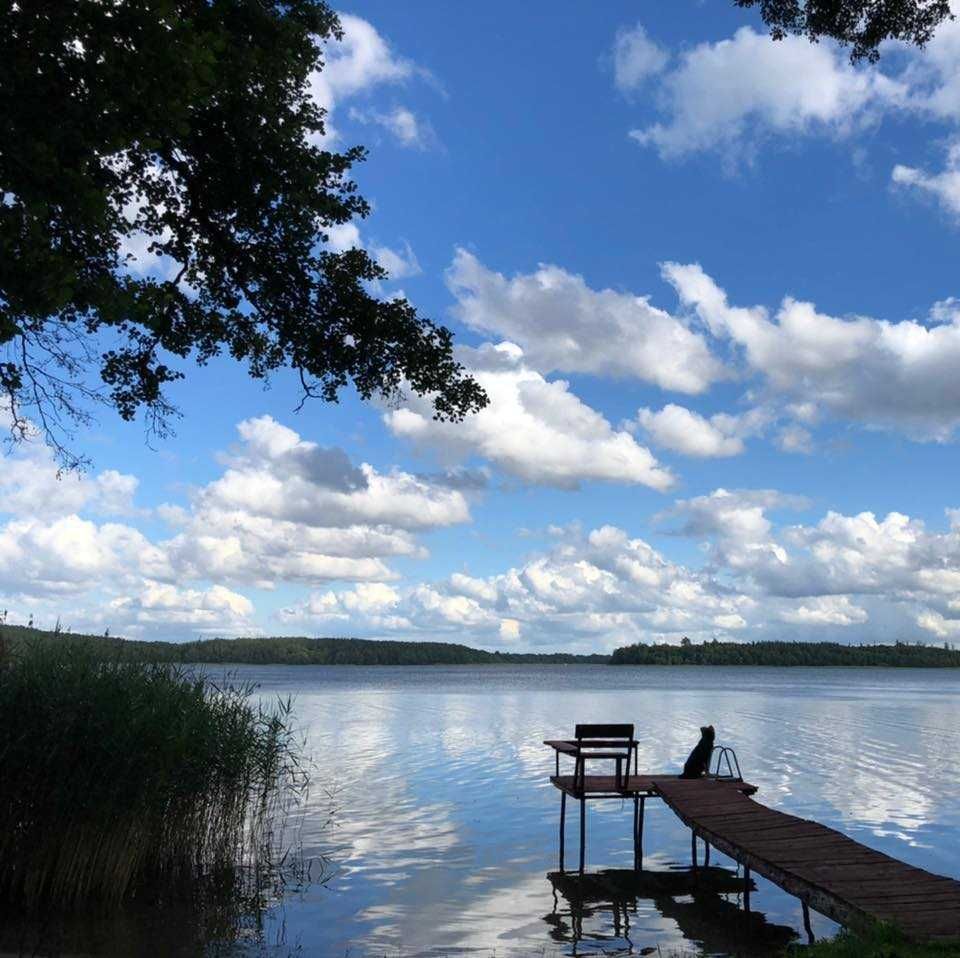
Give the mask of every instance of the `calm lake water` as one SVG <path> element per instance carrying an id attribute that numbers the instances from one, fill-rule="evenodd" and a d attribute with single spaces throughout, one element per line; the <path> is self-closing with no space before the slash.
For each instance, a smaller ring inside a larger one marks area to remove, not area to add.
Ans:
<path id="1" fill-rule="evenodd" d="M 713 723 L 720 743 L 735 746 L 746 778 L 759 786 L 758 798 L 774 807 L 836 827 L 873 847 L 939 873 L 960 878 L 960 674 L 946 670 L 707 668 L 643 668 L 599 666 L 387 668 L 389 667 L 237 667 L 240 677 L 257 681 L 264 697 L 293 695 L 314 766 L 312 790 L 298 829 L 306 858 L 322 860 L 327 879 L 289 892 L 269 912 L 252 954 L 342 956 L 493 955 L 497 956 L 635 954 L 650 946 L 703 948 L 713 954 L 764 954 L 802 928 L 799 903 L 760 878 L 751 905 L 765 920 L 747 931 L 738 917 L 736 893 L 692 892 L 682 871 L 689 867 L 690 834 L 661 802 L 648 801 L 644 866 L 660 872 L 676 872 L 669 887 L 596 891 L 554 886 L 548 876 L 556 867 L 559 794 L 549 783 L 554 758 L 541 739 L 570 736 L 575 722 L 635 722 L 642 770 L 677 771 L 697 738 L 699 725 Z M 611 801 L 589 805 L 587 862 L 592 871 L 630 868 L 632 805 Z M 834 924 L 814 914 L 815 933 L 833 934 Z M 576 847 L 577 817 L 568 814 L 568 846 Z M 713 863 L 735 870 L 734 864 L 714 851 Z M 177 934 L 166 924 L 163 938 Z"/>

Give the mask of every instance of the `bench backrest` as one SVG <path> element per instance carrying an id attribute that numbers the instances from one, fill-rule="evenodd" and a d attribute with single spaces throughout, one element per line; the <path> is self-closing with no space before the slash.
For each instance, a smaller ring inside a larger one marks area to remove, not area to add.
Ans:
<path id="1" fill-rule="evenodd" d="M 575 736 L 577 740 L 592 739 L 634 739 L 634 724 L 577 724 L 575 728 Z"/>

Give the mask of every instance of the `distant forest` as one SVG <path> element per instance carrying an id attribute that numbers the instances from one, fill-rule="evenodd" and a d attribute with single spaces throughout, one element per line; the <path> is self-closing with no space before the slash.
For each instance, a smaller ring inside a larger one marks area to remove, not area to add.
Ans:
<path id="1" fill-rule="evenodd" d="M 566 653 L 512 653 L 490 652 L 452 643 L 387 641 L 346 638 L 319 638 L 297 637 L 214 639 L 183 642 L 147 642 L 104 636 L 76 635 L 71 633 L 46 631 L 20 626 L 0 625 L 0 637 L 12 642 L 34 639 L 94 642 L 129 658 L 183 663 L 357 665 L 412 665 L 609 663 L 609 654 L 577 655 Z"/>
<path id="2" fill-rule="evenodd" d="M 385 641 L 348 638 L 320 638 L 294 637 L 217 639 L 182 642 L 146 642 L 116 637 L 85 635 L 0 624 L 0 641 L 12 647 L 25 640 L 91 642 L 122 657 L 139 660 L 211 664 L 418 665 L 575 664 L 652 665 L 837 666 L 960 667 L 960 650 L 912 644 L 853 646 L 830 643 L 779 642 L 728 643 L 633 645 L 616 649 L 613 654 L 527 653 L 490 652 L 454 643 Z"/>
<path id="3" fill-rule="evenodd" d="M 689 665 L 804 666 L 877 666 L 900 667 L 960 667 L 960 651 L 935 646 L 915 645 L 898 642 L 893 645 L 844 645 L 836 643 L 779 642 L 773 641 L 750 643 L 724 643 L 715 641 L 702 644 L 660 645 L 637 644 L 616 649 L 609 660 L 615 665 Z"/>

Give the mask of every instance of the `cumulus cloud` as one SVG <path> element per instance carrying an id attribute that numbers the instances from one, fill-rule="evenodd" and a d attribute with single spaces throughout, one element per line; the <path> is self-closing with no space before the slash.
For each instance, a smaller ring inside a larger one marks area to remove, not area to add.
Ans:
<path id="1" fill-rule="evenodd" d="M 653 102 L 661 117 L 655 122 L 629 131 L 638 144 L 654 148 L 667 161 L 698 152 L 718 152 L 730 167 L 751 162 L 762 142 L 779 137 L 794 142 L 800 135 L 844 138 L 869 128 L 888 115 L 942 123 L 954 141 L 960 119 L 960 18 L 942 23 L 922 51 L 905 44 L 890 43 L 880 64 L 850 65 L 846 50 L 832 42 L 810 43 L 803 37 L 788 36 L 776 43 L 750 27 L 739 28 L 732 37 L 699 45 L 674 57 L 650 41 L 641 25 L 617 33 L 614 45 L 614 83 L 621 92 L 635 90 L 643 84 L 654 85 Z M 951 218 L 960 217 L 960 147 L 951 143 L 943 170 L 931 172 L 907 163 L 896 164 L 891 173 L 892 184 L 938 203 Z"/>
<path id="2" fill-rule="evenodd" d="M 389 273 L 388 279 L 395 280 L 407 278 L 421 274 L 422 270 L 411 244 L 405 240 L 399 250 L 384 244 L 373 242 L 368 249 L 376 263 Z M 351 221 L 343 224 L 336 224 L 326 228 L 327 239 L 326 246 L 331 252 L 340 253 L 350 249 L 360 249 L 366 246 L 357 225 Z"/>
<path id="3" fill-rule="evenodd" d="M 136 477 L 113 470 L 105 470 L 94 478 L 74 472 L 60 473 L 48 449 L 31 443 L 14 455 L 5 457 L 0 472 L 0 514 L 47 516 L 65 515 L 85 509 L 94 509 L 102 514 L 121 515 L 130 513 L 138 481 Z"/>
<path id="4" fill-rule="evenodd" d="M 165 554 L 137 530 L 124 524 L 108 523 L 101 525 L 76 515 L 67 515 L 50 519 L 16 518 L 0 527 L 0 591 L 8 594 L 27 593 L 37 595 L 69 595 L 93 588 L 106 581 L 124 585 L 145 574 L 162 576 L 170 574 Z"/>
<path id="5" fill-rule="evenodd" d="M 781 428 L 776 437 L 776 444 L 783 452 L 808 455 L 813 453 L 814 449 L 813 435 L 808 430 L 797 424 L 791 424 Z"/>
<path id="6" fill-rule="evenodd" d="M 677 503 L 669 514 L 682 521 L 677 531 L 710 545 L 708 564 L 698 569 L 672 562 L 646 542 L 615 526 L 603 526 L 584 533 L 571 528 L 554 546 L 503 572 L 482 578 L 458 574 L 438 582 L 391 588 L 368 603 L 356 589 L 322 592 L 283 611 L 286 622 L 302 624 L 336 620 L 342 629 L 364 634 L 414 636 L 449 634 L 490 646 L 529 647 L 544 645 L 590 650 L 636 641 L 678 641 L 684 634 L 695 640 L 781 638 L 816 640 L 885 641 L 951 637 L 960 633 L 960 526 L 954 516 L 948 531 L 930 531 L 922 522 L 896 513 L 880 519 L 868 513 L 848 517 L 830 512 L 813 525 L 778 526 L 772 517 L 781 510 L 805 508 L 803 500 L 772 490 L 720 491 Z"/>
<path id="7" fill-rule="evenodd" d="M 853 604 L 849 596 L 818 596 L 800 604 L 784 609 L 780 613 L 780 619 L 785 622 L 804 625 L 846 626 L 866 622 L 868 618 L 866 610 Z"/>
<path id="8" fill-rule="evenodd" d="M 396 575 L 384 561 L 395 556 L 424 556 L 414 533 L 469 521 L 469 506 L 463 489 L 397 470 L 383 474 L 367 464 L 353 465 L 342 449 L 320 447 L 266 415 L 239 423 L 240 444 L 225 457 L 225 472 L 193 494 L 189 512 L 177 517 L 178 532 L 163 545 L 172 562 L 187 579 L 205 578 L 270 587 L 279 582 L 315 583 L 326 580 L 388 580 Z"/>
<path id="9" fill-rule="evenodd" d="M 868 639 L 918 638 L 917 625 L 935 633 L 960 617 L 960 602 L 956 598 L 960 580 L 960 522 L 955 511 L 948 511 L 949 527 L 946 531 L 929 530 L 924 522 L 895 511 L 881 518 L 870 512 L 847 516 L 830 510 L 814 525 L 789 525 L 776 529 L 769 513 L 777 508 L 803 508 L 803 502 L 772 491 L 720 491 L 677 503 L 663 518 L 680 518 L 681 524 L 673 530 L 709 544 L 709 569 L 733 579 L 738 589 L 766 604 L 767 617 L 796 625 L 853 626 L 875 621 L 895 621 L 899 630 L 896 635 L 875 631 Z M 868 615 L 866 598 L 871 602 L 875 613 Z"/>
<path id="10" fill-rule="evenodd" d="M 754 600 L 747 596 L 721 594 L 708 577 L 668 561 L 642 539 L 632 538 L 620 528 L 605 526 L 558 544 L 555 548 L 501 574 L 483 578 L 457 574 L 441 582 L 398 589 L 373 606 L 367 608 L 355 590 L 328 591 L 283 611 L 286 622 L 322 622 L 333 616 L 366 633 L 381 634 L 469 636 L 490 645 L 562 646 L 594 650 L 630 641 L 658 638 L 678 640 L 683 633 L 693 636 L 734 635 L 743 625 Z"/>
<path id="11" fill-rule="evenodd" d="M 902 80 L 909 89 L 910 107 L 929 116 L 948 121 L 960 121 L 960 20 L 954 19 L 941 24 L 921 53 L 912 52 L 902 75 Z M 958 14 L 957 5 L 953 4 L 953 14 Z"/>
<path id="12" fill-rule="evenodd" d="M 673 475 L 625 430 L 616 431 L 604 417 L 573 394 L 564 380 L 549 381 L 527 364 L 522 350 L 512 343 L 461 350 L 459 356 L 485 390 L 491 402 L 487 408 L 459 423 L 435 421 L 429 398 L 412 397 L 400 408 L 388 411 L 383 417 L 390 431 L 451 459 L 481 456 L 506 473 L 528 482 L 571 488 L 586 480 L 603 480 L 646 485 L 663 491 L 673 483 Z"/>
<path id="13" fill-rule="evenodd" d="M 295 432 L 266 415 L 241 422 L 237 428 L 243 442 L 228 459 L 224 474 L 201 489 L 193 500 L 194 513 L 241 511 L 250 516 L 296 522 L 314 528 L 345 528 L 357 525 L 385 526 L 406 530 L 421 530 L 457 524 L 470 518 L 468 504 L 462 492 L 448 486 L 439 487 L 400 470 L 382 474 L 368 464 L 353 466 L 343 449 L 325 448 L 303 439 Z"/>
<path id="14" fill-rule="evenodd" d="M 425 120 L 406 107 L 398 106 L 388 111 L 351 109 L 350 118 L 361 123 L 377 125 L 391 134 L 400 145 L 423 150 L 437 143 L 436 135 L 428 121 Z"/>
<path id="15" fill-rule="evenodd" d="M 249 599 L 228 587 L 237 584 L 269 589 L 283 583 L 311 585 L 334 581 L 370 583 L 375 592 L 383 581 L 398 577 L 388 561 L 395 557 L 425 557 L 417 533 L 469 520 L 468 493 L 478 486 L 439 475 L 437 482 L 398 470 L 383 473 L 366 463 L 354 464 L 341 449 L 321 447 L 265 415 L 238 424 L 239 443 L 222 456 L 223 473 L 192 493 L 187 505 L 163 504 L 152 513 L 171 527 L 172 536 L 148 535 L 133 525 L 98 519 L 104 513 L 127 513 L 135 520 L 143 514 L 131 506 L 137 480 L 111 470 L 94 477 L 69 476 L 59 481 L 46 451 L 29 447 L 8 459 L 0 476 L 5 507 L 24 511 L 0 526 L 0 594 L 11 599 L 7 606 L 62 612 L 56 605 L 68 596 L 77 621 L 140 633 L 182 629 L 248 629 L 253 610 Z"/>
<path id="16" fill-rule="evenodd" d="M 425 75 L 426 71 L 394 52 L 386 40 L 371 23 L 355 15 L 340 13 L 339 17 L 343 31 L 343 40 L 329 42 L 324 49 L 325 64 L 322 70 L 313 72 L 309 80 L 310 93 L 315 103 L 326 111 L 324 143 L 328 144 L 338 138 L 339 134 L 332 124 L 332 116 L 335 108 L 345 101 L 367 93 L 377 86 L 404 83 L 416 75 Z"/>
<path id="17" fill-rule="evenodd" d="M 647 297 L 609 289 L 593 290 L 581 277 L 556 266 L 542 265 L 533 273 L 508 278 L 484 266 L 473 254 L 459 248 L 447 273 L 447 284 L 457 300 L 455 316 L 471 329 L 501 337 L 522 346 L 528 364 L 542 372 L 558 371 L 591 373 L 622 378 L 635 378 L 672 390 L 696 395 L 727 375 L 721 363 L 711 354 L 706 340 L 683 321 L 651 305 Z"/>
<path id="18" fill-rule="evenodd" d="M 650 77 L 662 71 L 669 61 L 669 54 L 648 37 L 642 24 L 638 24 L 630 29 L 622 29 L 617 32 L 613 49 L 614 80 L 617 87 L 624 92 L 630 92 L 638 88 Z"/>
<path id="19" fill-rule="evenodd" d="M 756 409 L 740 416 L 719 413 L 707 418 L 685 407 L 672 403 L 655 412 L 647 408 L 641 408 L 637 415 L 637 422 L 657 445 L 688 456 L 704 458 L 726 457 L 739 455 L 745 448 L 744 439 L 759 432 L 769 421 L 769 415 L 764 409 Z"/>
<path id="20" fill-rule="evenodd" d="M 782 548 L 771 537 L 772 523 L 767 514 L 772 509 L 795 510 L 804 508 L 808 503 L 802 497 L 784 494 L 773 489 L 731 490 L 719 488 L 709 494 L 679 501 L 672 507 L 660 513 L 656 519 L 673 533 L 714 542 L 714 560 L 716 565 L 739 569 L 750 565 L 759 553 L 770 553 L 778 560 L 784 555 Z"/>
<path id="21" fill-rule="evenodd" d="M 742 27 L 730 39 L 700 44 L 681 55 L 673 68 L 662 76 L 659 97 L 664 120 L 629 133 L 639 144 L 652 146 L 666 159 L 702 150 L 719 151 L 736 160 L 748 156 L 757 139 L 772 133 L 792 136 L 817 132 L 839 136 L 867 123 L 876 111 L 904 103 L 908 94 L 905 84 L 876 70 L 851 67 L 843 52 L 830 43 L 810 44 L 805 38 L 789 36 L 777 43 L 749 27 Z"/>
<path id="22" fill-rule="evenodd" d="M 116 598 L 110 602 L 108 609 L 114 623 L 125 624 L 139 631 L 145 629 L 178 627 L 192 632 L 247 633 L 257 631 L 251 622 L 255 607 L 249 599 L 220 585 L 215 585 L 205 589 L 183 589 L 167 584 L 147 581 L 136 594 Z"/>
<path id="23" fill-rule="evenodd" d="M 773 316 L 764 306 L 732 307 L 723 289 L 697 264 L 666 263 L 662 275 L 674 286 L 682 302 L 694 311 L 714 338 L 734 344 L 749 369 L 765 378 L 767 387 L 781 399 L 805 404 L 814 395 L 819 407 L 839 417 L 871 425 L 900 429 L 916 439 L 948 440 L 960 422 L 960 379 L 954 374 L 960 362 L 960 317 L 955 310 L 935 310 L 927 324 L 911 320 L 893 322 L 860 316 L 841 318 L 822 313 L 813 304 L 786 296 Z M 794 447 L 803 449 L 803 436 L 794 433 Z"/>
<path id="24" fill-rule="evenodd" d="M 398 251 L 384 245 L 375 245 L 371 248 L 371 252 L 377 263 L 389 273 L 389 278 L 395 280 L 411 277 L 421 274 L 422 270 L 415 254 L 408 241 L 404 241 L 402 250 Z"/>
<path id="25" fill-rule="evenodd" d="M 929 173 L 917 168 L 899 164 L 894 167 L 891 174 L 891 181 L 898 186 L 913 189 L 934 199 L 951 218 L 960 219 L 960 142 L 955 142 L 949 147 L 945 169 L 937 173 Z"/>

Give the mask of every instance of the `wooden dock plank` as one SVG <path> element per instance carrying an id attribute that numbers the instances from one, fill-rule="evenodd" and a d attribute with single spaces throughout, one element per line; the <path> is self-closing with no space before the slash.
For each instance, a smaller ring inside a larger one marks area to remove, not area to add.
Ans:
<path id="1" fill-rule="evenodd" d="M 689 780 L 651 776 L 651 785 L 682 821 L 713 846 L 803 900 L 807 905 L 846 925 L 856 927 L 874 919 L 893 921 L 910 937 L 937 939 L 960 938 L 960 882 L 910 865 L 861 844 L 834 829 L 763 806 L 727 783 L 709 779 Z"/>
<path id="2" fill-rule="evenodd" d="M 640 795 L 648 797 L 660 797 L 656 787 L 660 781 L 677 781 L 677 775 L 635 774 L 624 775 L 624 785 L 618 785 L 615 775 L 585 775 L 583 793 L 585 797 L 605 795 Z M 552 775 L 549 781 L 557 788 L 579 798 L 581 793 L 574 775 Z M 742 794 L 751 794 L 756 791 L 756 786 L 743 782 L 723 783 L 731 793 Z"/>

